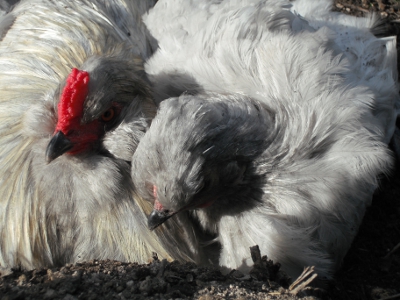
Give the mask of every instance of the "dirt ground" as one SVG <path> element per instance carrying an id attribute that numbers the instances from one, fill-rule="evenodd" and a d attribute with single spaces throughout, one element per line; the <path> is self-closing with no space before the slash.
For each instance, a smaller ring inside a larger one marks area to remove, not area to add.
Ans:
<path id="1" fill-rule="evenodd" d="M 372 1 L 366 0 L 336 0 L 334 10 L 340 11 L 347 14 L 358 16 L 363 16 L 370 12 L 375 12 L 379 14 L 383 19 L 387 19 L 391 21 L 400 19 L 400 0 L 376 0 Z"/>
<path id="2" fill-rule="evenodd" d="M 381 177 L 381 187 L 376 193 L 372 205 L 368 210 L 358 235 L 334 280 L 323 289 L 304 288 L 300 285 L 289 288 L 287 278 L 277 271 L 278 266 L 261 259 L 255 251 L 255 266 L 250 276 L 236 272 L 224 276 L 216 269 L 202 268 L 190 263 L 185 263 L 160 261 L 155 256 L 153 262 L 147 265 L 109 261 L 91 261 L 83 264 L 67 265 L 60 268 L 36 270 L 25 272 L 16 269 L 10 274 L 0 278 L 0 300 L 23 299 L 62 299 L 66 300 L 83 299 L 199 299 L 320 299 L 345 300 L 400 299 L 400 163 L 390 175 Z M 381 15 L 392 34 L 400 34 L 399 25 L 390 21 L 400 20 L 400 1 L 388 0 L 373 1 L 361 0 L 337 0 L 334 9 L 346 13 L 360 16 L 370 11 L 375 11 Z"/>

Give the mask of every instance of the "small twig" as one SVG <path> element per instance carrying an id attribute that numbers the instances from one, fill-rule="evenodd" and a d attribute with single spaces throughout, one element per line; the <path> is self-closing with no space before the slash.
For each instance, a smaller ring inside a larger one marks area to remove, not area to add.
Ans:
<path id="1" fill-rule="evenodd" d="M 388 300 L 393 299 L 400 298 L 400 294 L 395 294 L 397 295 L 388 296 L 390 297 L 381 298 L 380 300 Z"/>
<path id="2" fill-rule="evenodd" d="M 307 288 L 308 284 L 309 284 L 318 276 L 314 271 L 314 266 L 310 266 L 312 267 L 306 267 L 303 271 L 301 275 L 292 283 L 288 289 L 283 292 L 279 292 L 273 291 L 275 292 L 269 292 L 268 295 L 275 296 L 286 294 L 290 294 L 295 296 L 300 292 Z M 308 279 L 306 278 L 309 277 Z"/>
<path id="3" fill-rule="evenodd" d="M 398 243 L 383 259 L 387 259 L 395 252 L 399 249 L 400 249 L 400 243 Z"/>
<path id="4" fill-rule="evenodd" d="M 298 277 L 291 285 L 289 288 L 289 290 L 291 290 L 295 288 L 295 286 L 296 286 L 306 278 L 306 277 L 314 272 L 314 266 L 307 266 L 303 271 Z"/>
<path id="5" fill-rule="evenodd" d="M 314 271 L 314 266 L 310 266 L 312 267 L 306 267 L 300 276 L 290 285 L 289 290 L 291 294 L 296 295 L 301 291 L 309 284 L 318 276 Z M 311 277 L 308 276 L 312 275 L 311 276 Z M 306 278 L 309 277 L 308 279 Z"/>

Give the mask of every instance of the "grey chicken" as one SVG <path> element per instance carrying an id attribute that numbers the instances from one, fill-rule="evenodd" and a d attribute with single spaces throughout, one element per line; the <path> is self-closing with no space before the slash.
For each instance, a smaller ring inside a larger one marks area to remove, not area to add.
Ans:
<path id="1" fill-rule="evenodd" d="M 179 221 L 156 232 L 147 230 L 145 213 L 152 209 L 136 195 L 130 176 L 130 160 L 139 140 L 147 128 L 156 111 L 149 84 L 143 69 L 143 60 L 148 59 L 157 46 L 141 19 L 141 15 L 153 5 L 154 1 L 101 0 L 97 1 L 56 1 L 28 0 L 19 2 L 12 11 L 1 17 L 0 70 L 0 202 L 0 266 L 6 268 L 19 266 L 29 269 L 93 259 L 113 259 L 145 263 L 155 251 L 162 258 L 191 260 L 199 255 L 191 228 L 181 228 Z"/>
<path id="2" fill-rule="evenodd" d="M 163 101 L 151 126 L 139 144 L 132 161 L 132 177 L 140 195 L 154 205 L 148 224 L 150 228 L 169 222 L 185 211 L 192 211 L 193 223 L 199 223 L 206 232 L 215 233 L 222 246 L 219 264 L 226 268 L 248 270 L 252 264 L 249 247 L 259 244 L 261 253 L 282 264 L 282 268 L 294 278 L 300 274 L 305 266 L 313 265 L 321 278 L 332 278 L 351 244 L 378 183 L 377 176 L 388 171 L 392 164 L 392 156 L 387 146 L 393 135 L 399 104 L 396 63 L 395 38 L 376 38 L 372 33 L 376 19 L 345 16 L 329 11 L 332 1 L 212 1 L 184 2 L 176 13 L 187 17 L 173 16 L 171 22 L 165 22 L 170 2 L 160 0 L 145 20 L 154 26 L 149 28 L 159 40 L 160 51 L 147 62 L 146 70 L 155 78 L 175 76 L 170 86 L 162 86 L 166 95 L 177 87 L 188 86 L 186 95 Z M 160 30 L 157 26 L 158 15 L 164 16 L 163 22 L 169 25 Z"/>

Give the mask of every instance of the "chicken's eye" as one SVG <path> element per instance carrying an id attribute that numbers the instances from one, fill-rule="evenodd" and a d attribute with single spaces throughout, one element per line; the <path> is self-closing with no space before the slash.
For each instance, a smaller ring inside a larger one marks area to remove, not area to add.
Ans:
<path id="1" fill-rule="evenodd" d="M 105 111 L 101 117 L 102 121 L 107 122 L 111 121 L 114 118 L 115 114 L 115 109 L 112 107 L 110 108 L 106 111 Z"/>

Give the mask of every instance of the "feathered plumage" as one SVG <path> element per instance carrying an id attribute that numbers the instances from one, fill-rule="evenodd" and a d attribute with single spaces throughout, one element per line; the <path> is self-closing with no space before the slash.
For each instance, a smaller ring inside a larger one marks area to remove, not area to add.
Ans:
<path id="1" fill-rule="evenodd" d="M 314 265 L 320 276 L 330 278 L 349 248 L 376 187 L 379 174 L 389 171 L 392 160 L 387 144 L 393 135 L 398 102 L 395 38 L 376 38 L 372 32 L 377 21 L 374 16 L 357 18 L 330 12 L 331 1 L 196 1 L 164 1 L 160 0 L 145 19 L 155 37 L 159 39 L 160 50 L 148 63 L 146 69 L 155 81 L 160 80 L 159 97 L 186 90 L 188 94 L 162 102 L 156 118 L 138 146 L 132 161 L 134 183 L 141 195 L 153 203 L 154 209 L 148 221 L 151 228 L 184 211 L 195 209 L 192 216 L 207 231 L 216 233 L 222 245 L 220 266 L 247 269 L 251 264 L 249 247 L 258 244 L 262 253 L 281 263 L 284 270 L 294 277 L 307 265 Z M 166 13 L 171 5 L 182 8 L 169 17 Z M 162 81 L 172 75 L 173 82 Z"/>
<path id="2" fill-rule="evenodd" d="M 150 232 L 146 227 L 146 203 L 136 196 L 130 176 L 130 161 L 137 144 L 156 112 L 147 78 L 143 70 L 143 61 L 149 58 L 157 46 L 141 19 L 141 15 L 154 5 L 154 1 L 85 1 L 57 1 L 27 0 L 21 2 L 9 13 L 1 17 L 0 72 L 0 267 L 21 266 L 28 269 L 92 259 L 113 259 L 145 263 L 155 251 L 161 258 L 194 259 L 194 254 L 199 255 L 191 228 L 184 228 L 177 222 L 156 232 Z M 72 107 L 57 106 L 61 98 Z M 64 117 L 72 120 L 59 121 Z M 165 238 L 169 228 L 172 232 Z"/>

